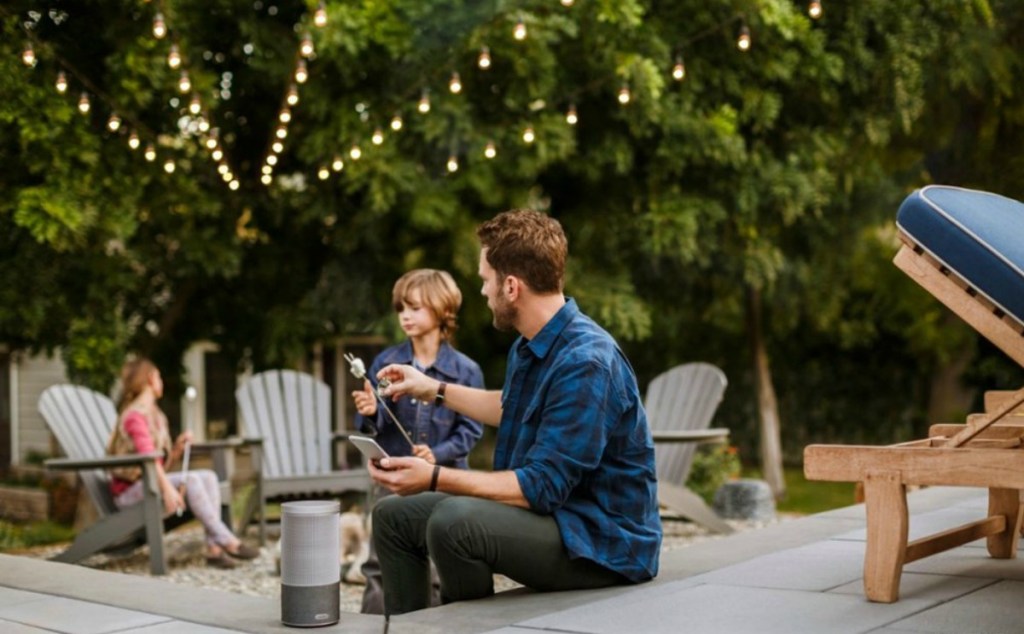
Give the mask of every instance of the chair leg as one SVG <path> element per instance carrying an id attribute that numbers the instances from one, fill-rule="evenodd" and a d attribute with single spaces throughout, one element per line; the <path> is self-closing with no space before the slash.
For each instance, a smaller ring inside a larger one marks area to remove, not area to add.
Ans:
<path id="1" fill-rule="evenodd" d="M 162 500 L 159 490 L 155 464 L 147 463 L 144 468 L 143 497 L 143 507 L 145 530 L 147 542 L 150 553 L 150 566 L 152 575 L 165 575 L 167 570 L 167 563 L 163 540 L 163 507 Z"/>
<path id="2" fill-rule="evenodd" d="M 1003 532 L 987 537 L 987 545 L 990 557 L 1003 559 L 1014 559 L 1017 553 L 1018 538 L 1021 528 L 1024 507 L 1021 506 L 1019 489 L 989 488 L 989 505 L 988 512 L 989 516 L 1000 515 L 1006 517 L 1006 526 Z"/>
<path id="3" fill-rule="evenodd" d="M 864 482 L 867 519 L 867 539 L 864 576 L 865 597 L 874 602 L 891 603 L 898 599 L 900 580 L 905 559 L 908 540 L 909 520 L 906 498 L 906 489 L 898 473 L 868 473 Z"/>

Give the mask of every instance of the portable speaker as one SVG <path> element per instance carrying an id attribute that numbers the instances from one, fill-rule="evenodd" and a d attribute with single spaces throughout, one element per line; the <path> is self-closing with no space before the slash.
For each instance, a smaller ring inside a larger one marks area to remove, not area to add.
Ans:
<path id="1" fill-rule="evenodd" d="M 299 501 L 283 503 L 281 507 L 281 618 L 284 625 L 302 627 L 324 626 L 338 623 L 340 616 L 340 504 L 336 501 Z"/>

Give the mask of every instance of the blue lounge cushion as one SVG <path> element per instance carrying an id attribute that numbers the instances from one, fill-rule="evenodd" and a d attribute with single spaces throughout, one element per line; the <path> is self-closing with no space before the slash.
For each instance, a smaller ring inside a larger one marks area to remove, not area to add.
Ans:
<path id="1" fill-rule="evenodd" d="M 948 186 L 928 186 L 916 191 L 905 199 L 897 213 L 897 225 L 907 237 L 968 283 L 1006 313 L 1024 324 L 1024 204 L 996 194 Z"/>

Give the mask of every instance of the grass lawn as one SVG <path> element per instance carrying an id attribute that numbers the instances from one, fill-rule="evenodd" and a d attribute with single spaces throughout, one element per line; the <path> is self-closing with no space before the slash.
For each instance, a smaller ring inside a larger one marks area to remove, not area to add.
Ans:
<path id="1" fill-rule="evenodd" d="M 810 514 L 826 511 L 851 505 L 855 503 L 854 495 L 855 489 L 855 483 L 811 481 L 805 480 L 802 468 L 796 467 L 788 467 L 783 470 L 786 483 L 786 499 L 777 502 L 777 511 L 789 513 Z M 744 473 L 744 477 L 761 478 L 759 471 L 751 470 L 751 473 Z"/>

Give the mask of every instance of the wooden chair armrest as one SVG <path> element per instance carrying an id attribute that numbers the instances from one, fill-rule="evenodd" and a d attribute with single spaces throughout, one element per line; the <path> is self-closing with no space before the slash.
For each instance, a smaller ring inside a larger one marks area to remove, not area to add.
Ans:
<path id="1" fill-rule="evenodd" d="M 651 433 L 655 442 L 673 443 L 688 442 L 704 443 L 717 442 L 725 442 L 728 438 L 731 431 L 727 428 L 711 428 L 703 430 L 657 431 Z"/>
<path id="2" fill-rule="evenodd" d="M 135 465 L 142 466 L 147 463 L 151 463 L 162 457 L 162 452 L 150 452 L 143 454 L 129 454 L 118 456 L 106 456 L 101 458 L 89 459 L 56 458 L 45 460 L 44 465 L 47 469 L 65 470 L 100 469 Z"/>
<path id="3" fill-rule="evenodd" d="M 192 451 L 197 452 L 211 452 L 226 449 L 232 449 L 240 447 L 245 444 L 242 438 L 228 438 L 218 440 L 198 442 L 192 443 Z"/>

